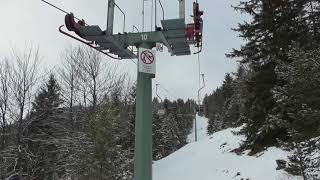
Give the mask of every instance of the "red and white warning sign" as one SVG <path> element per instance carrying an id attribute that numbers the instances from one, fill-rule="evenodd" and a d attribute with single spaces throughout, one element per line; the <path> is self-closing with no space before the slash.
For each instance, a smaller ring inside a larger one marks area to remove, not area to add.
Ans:
<path id="1" fill-rule="evenodd" d="M 139 49 L 139 72 L 141 72 L 149 74 L 156 74 L 156 51 L 150 49 L 140 48 Z"/>

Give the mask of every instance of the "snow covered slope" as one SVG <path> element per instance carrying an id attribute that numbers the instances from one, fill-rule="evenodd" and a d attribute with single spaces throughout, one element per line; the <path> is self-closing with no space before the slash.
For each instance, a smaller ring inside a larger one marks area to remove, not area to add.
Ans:
<path id="1" fill-rule="evenodd" d="M 204 117 L 198 116 L 198 115 L 196 116 L 197 122 L 197 136 L 198 140 L 202 140 L 208 137 L 207 134 L 208 119 Z M 188 137 L 187 142 L 190 143 L 195 141 L 195 129 L 194 126 L 191 133 Z"/>
<path id="2" fill-rule="evenodd" d="M 277 168 L 276 159 L 286 159 L 289 153 L 276 148 L 270 148 L 265 152 L 256 157 L 248 156 L 246 155 L 238 156 L 230 151 L 238 147 L 241 142 L 245 138 L 242 136 L 236 136 L 233 132 L 239 131 L 240 127 L 236 129 L 229 129 L 218 132 L 209 137 L 203 137 L 200 131 L 200 140 L 197 142 L 192 142 L 166 158 L 154 163 L 153 172 L 154 180 L 242 180 L 240 179 L 248 180 L 299 180 L 302 178 L 289 176 L 288 174 L 283 171 L 277 171 L 276 166 Z M 198 123 L 201 132 L 201 128 L 206 128 L 200 126 L 206 126 L 206 121 L 201 121 Z"/>

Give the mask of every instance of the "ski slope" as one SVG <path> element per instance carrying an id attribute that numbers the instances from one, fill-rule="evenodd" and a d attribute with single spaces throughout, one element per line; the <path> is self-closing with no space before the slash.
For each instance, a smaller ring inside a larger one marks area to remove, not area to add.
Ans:
<path id="1" fill-rule="evenodd" d="M 182 148 L 178 151 L 161 160 L 154 162 L 153 169 L 153 179 L 156 180 L 243 180 L 302 180 L 302 178 L 290 176 L 283 171 L 276 171 L 276 159 L 282 159 L 286 160 L 289 153 L 277 148 L 270 148 L 262 154 L 252 157 L 245 154 L 240 156 L 230 152 L 232 150 L 238 147 L 241 142 L 246 138 L 242 136 L 237 136 L 232 132 L 237 132 L 241 128 L 229 129 L 218 132 L 208 137 L 206 134 L 207 119 L 198 117 L 199 142 L 194 142 L 194 132 L 190 133 L 189 140 L 191 143 Z"/>
<path id="2" fill-rule="evenodd" d="M 197 122 L 197 138 L 198 140 L 202 140 L 208 137 L 207 133 L 208 119 L 204 117 L 198 116 L 198 115 L 196 116 Z M 195 140 L 195 129 L 194 126 L 189 136 L 188 137 L 187 142 L 190 143 L 194 142 Z M 195 125 L 194 123 L 193 125 Z"/>

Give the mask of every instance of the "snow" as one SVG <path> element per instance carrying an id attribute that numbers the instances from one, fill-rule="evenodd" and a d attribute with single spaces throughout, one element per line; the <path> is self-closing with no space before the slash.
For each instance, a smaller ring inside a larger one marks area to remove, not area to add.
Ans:
<path id="1" fill-rule="evenodd" d="M 208 137 L 207 132 L 208 120 L 207 118 L 196 115 L 197 125 L 197 136 L 198 140 L 202 140 Z M 195 141 L 195 130 L 194 126 L 191 133 L 188 137 L 187 142 L 190 143 L 191 143 Z"/>
<path id="2" fill-rule="evenodd" d="M 191 143 L 182 148 L 178 151 L 161 160 L 154 162 L 153 169 L 153 179 L 156 180 L 241 180 L 242 177 L 245 180 L 300 180 L 303 178 L 290 176 L 282 170 L 278 171 L 276 169 L 277 165 L 276 160 L 280 159 L 287 160 L 287 157 L 290 153 L 277 148 L 270 148 L 262 154 L 255 156 L 249 156 L 245 154 L 240 156 L 230 152 L 232 150 L 240 146 L 238 145 L 246 138 L 243 136 L 238 136 L 233 133 L 240 130 L 242 128 L 228 129 L 216 133 L 208 137 L 206 134 L 207 119 L 201 117 L 197 117 L 198 122 L 199 138 L 199 142 L 194 142 L 194 131 L 190 134 L 189 139 Z"/>

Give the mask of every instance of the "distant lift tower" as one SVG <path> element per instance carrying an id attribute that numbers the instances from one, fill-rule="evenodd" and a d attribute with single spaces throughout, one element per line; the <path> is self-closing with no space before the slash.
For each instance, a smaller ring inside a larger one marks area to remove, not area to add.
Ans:
<path id="1" fill-rule="evenodd" d="M 60 32 L 91 47 L 100 52 L 114 59 L 134 59 L 139 57 L 139 52 L 136 55 L 133 50 L 128 47 L 133 46 L 140 50 L 142 48 L 150 50 L 160 43 L 167 47 L 169 53 L 173 56 L 191 55 L 190 45 L 194 45 L 198 50 L 194 53 L 200 53 L 202 48 L 202 40 L 203 22 L 202 18 L 203 12 L 199 10 L 199 4 L 196 0 L 193 5 L 193 22 L 189 24 L 185 24 L 185 0 L 178 0 L 179 4 L 179 18 L 175 19 L 166 19 L 161 21 L 162 28 L 157 28 L 152 32 L 146 32 L 130 33 L 125 32 L 116 34 L 113 32 L 114 18 L 114 11 L 116 6 L 123 12 L 113 0 L 108 0 L 108 16 L 107 29 L 103 31 L 98 25 L 89 25 L 83 20 L 76 21 L 72 13 L 66 15 L 65 20 L 65 25 L 68 30 L 74 32 L 78 37 L 72 35 L 63 30 L 63 26 L 60 27 Z M 152 180 L 152 80 L 155 76 L 155 74 L 138 71 L 137 84 L 137 90 L 135 130 L 135 145 L 134 168 L 134 180 Z M 144 54 L 148 58 L 153 55 Z M 139 64 L 142 63 L 139 59 Z"/>

